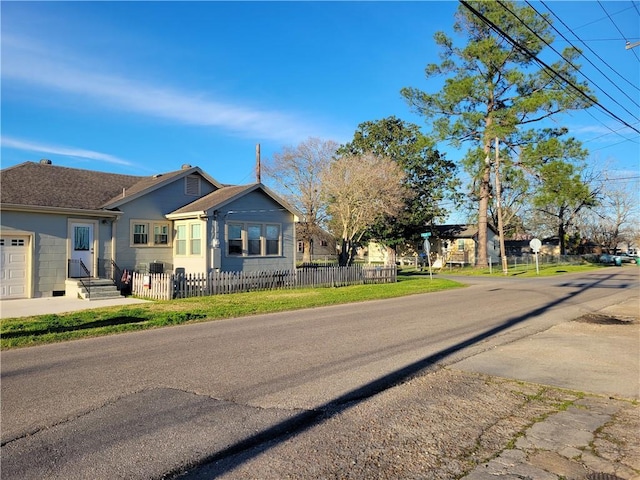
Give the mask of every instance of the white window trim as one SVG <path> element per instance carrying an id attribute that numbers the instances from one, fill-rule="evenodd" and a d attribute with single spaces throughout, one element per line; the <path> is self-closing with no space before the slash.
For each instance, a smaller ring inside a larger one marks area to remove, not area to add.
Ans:
<path id="1" fill-rule="evenodd" d="M 271 222 L 261 222 L 247 221 L 245 222 L 235 221 L 225 223 L 225 256 L 232 258 L 275 258 L 283 256 L 283 231 L 282 224 Z M 260 248 L 261 252 L 259 255 L 250 255 L 248 252 L 248 226 L 254 226 L 259 224 L 261 227 Z M 229 225 L 237 225 L 241 227 L 242 254 L 229 254 Z M 266 254 L 267 247 L 266 226 L 274 226 L 278 227 L 279 234 L 278 239 L 278 254 Z"/>
<path id="2" fill-rule="evenodd" d="M 172 227 L 171 222 L 167 221 L 136 219 L 130 219 L 130 226 L 129 234 L 130 243 L 130 247 L 135 248 L 145 248 L 149 247 L 158 248 L 168 248 L 172 247 Z M 134 243 L 135 225 L 147 225 L 147 244 Z M 168 243 L 155 244 L 155 226 L 166 226 L 168 233 Z"/>

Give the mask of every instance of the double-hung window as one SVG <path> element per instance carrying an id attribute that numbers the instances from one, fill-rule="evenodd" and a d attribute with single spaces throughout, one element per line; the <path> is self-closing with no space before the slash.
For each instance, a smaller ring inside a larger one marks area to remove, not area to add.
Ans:
<path id="1" fill-rule="evenodd" d="M 133 242 L 134 245 L 148 245 L 148 224 L 144 223 L 138 223 L 134 225 Z"/>
<path id="2" fill-rule="evenodd" d="M 194 223 L 189 225 L 190 229 L 190 248 L 189 255 L 201 255 L 201 225 L 198 223 Z"/>
<path id="3" fill-rule="evenodd" d="M 247 255 L 253 256 L 257 256 L 262 255 L 262 225 L 256 224 L 248 224 L 247 227 L 247 237 L 248 241 L 247 250 Z"/>
<path id="4" fill-rule="evenodd" d="M 265 255 L 280 255 L 280 225 L 265 225 Z"/>
<path id="5" fill-rule="evenodd" d="M 228 255 L 243 255 L 242 224 L 229 224 L 227 231 L 227 237 Z"/>
<path id="6" fill-rule="evenodd" d="M 176 247 L 176 255 L 187 255 L 187 225 L 177 225 L 176 230 L 176 241 L 175 239 Z"/>
<path id="7" fill-rule="evenodd" d="M 169 224 L 154 224 L 154 245 L 169 245 Z"/>

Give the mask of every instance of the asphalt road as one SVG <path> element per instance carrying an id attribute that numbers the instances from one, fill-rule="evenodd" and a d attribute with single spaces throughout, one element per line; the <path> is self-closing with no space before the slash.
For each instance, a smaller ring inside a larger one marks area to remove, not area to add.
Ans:
<path id="1" fill-rule="evenodd" d="M 159 478 L 209 459 L 222 458 L 307 424 L 332 409 L 361 400 L 431 368 L 486 354 L 499 345 L 506 345 L 627 299 L 639 286 L 636 268 L 613 268 L 552 278 L 518 279 L 465 278 L 469 288 L 401 298 L 198 324 L 1 352 L 2 407 L 2 478 L 30 478 Z"/>

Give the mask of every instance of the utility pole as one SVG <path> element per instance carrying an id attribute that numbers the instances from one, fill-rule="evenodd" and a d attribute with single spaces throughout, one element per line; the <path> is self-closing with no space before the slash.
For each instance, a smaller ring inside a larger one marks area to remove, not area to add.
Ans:
<path id="1" fill-rule="evenodd" d="M 261 183 L 261 161 L 260 144 L 256 144 L 256 183 Z"/>
<path id="2" fill-rule="evenodd" d="M 498 228 L 500 247 L 500 253 L 502 265 L 502 270 L 504 275 L 508 275 L 508 264 L 506 256 L 505 247 L 503 221 L 501 202 L 501 187 L 499 169 L 500 165 L 499 146 L 499 138 L 496 136 L 495 143 L 495 175 L 496 199 L 498 222 Z"/>

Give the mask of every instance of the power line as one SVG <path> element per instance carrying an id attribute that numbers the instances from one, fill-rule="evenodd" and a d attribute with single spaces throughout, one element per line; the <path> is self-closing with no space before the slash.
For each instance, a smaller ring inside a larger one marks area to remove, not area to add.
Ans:
<path id="1" fill-rule="evenodd" d="M 529 7 L 539 15 L 548 25 L 568 42 L 571 47 L 577 49 L 552 23 L 533 6 L 530 2 L 526 1 Z M 628 98 L 637 106 L 639 105 L 622 90 L 588 58 L 584 56 L 587 61 Z M 613 133 L 628 141 L 634 141 L 620 134 L 618 130 L 614 130 L 596 117 L 587 108 L 586 112 L 593 118 Z M 621 75 L 595 52 L 583 41 L 574 33 L 575 37 L 580 41 L 606 65 L 624 80 L 628 82 L 626 78 Z M 589 81 L 611 98 L 608 94 L 574 65 L 568 62 L 577 70 Z M 542 0 L 541 2 L 549 11 L 553 16 L 561 22 L 563 26 L 570 30 L 570 29 Z M 539 36 L 537 32 L 535 32 L 529 28 L 532 33 L 542 40 L 564 59 L 564 57 Z M 507 8 L 503 6 L 508 11 L 524 24 L 521 19 Z M 640 90 L 637 86 L 629 82 L 635 88 Z M 616 104 L 620 105 L 617 101 L 613 100 Z M 633 116 L 632 113 L 625 109 L 629 113 Z"/>
<path id="2" fill-rule="evenodd" d="M 625 37 L 605 38 L 595 38 L 583 39 L 579 38 L 576 34 L 577 39 L 584 43 L 587 42 L 611 41 L 625 41 Z M 628 37 L 629 40 L 639 40 L 640 38 L 640 37 Z M 557 29 L 556 31 L 561 35 L 562 35 Z M 540 3 L 544 4 L 545 3 L 541 1 Z M 569 39 L 566 41 L 570 43 Z M 568 28 L 570 28 L 565 25 L 564 26 Z M 556 18 L 560 19 L 556 16 Z"/>
<path id="3" fill-rule="evenodd" d="M 606 61 L 597 54 L 585 41 L 580 38 L 577 34 L 573 33 L 580 42 L 603 63 L 632 87 L 640 91 L 640 87 L 627 79 L 622 75 Z M 577 48 L 560 32 L 559 32 L 551 22 L 547 21 L 545 17 L 541 14 L 527 1 L 526 3 L 548 23 L 563 39 L 567 40 L 572 47 Z M 544 1 L 541 1 L 542 4 L 565 28 L 570 29 L 562 19 L 556 14 L 551 9 Z M 603 74 L 614 86 L 620 90 L 616 83 Z M 585 55 L 584 58 L 602 73 Z M 627 40 L 623 36 L 622 40 Z"/>
<path id="4" fill-rule="evenodd" d="M 459 0 L 461 4 L 469 10 L 515 47 L 543 67 L 554 76 L 560 79 L 572 88 L 591 103 L 596 105 L 611 116 L 634 131 L 640 134 L 640 131 L 602 105 L 595 99 L 584 92 L 571 81 L 548 65 L 527 48 L 520 44 L 493 22 L 487 18 L 470 5 L 466 0 Z"/>
<path id="5" fill-rule="evenodd" d="M 607 135 L 614 134 L 618 135 L 619 137 L 623 139 L 623 142 L 616 143 L 616 145 L 620 143 L 627 142 L 632 142 L 638 144 L 638 140 L 630 139 L 618 132 L 628 127 L 622 127 L 616 130 L 615 130 L 601 120 L 596 117 L 588 108 L 585 112 L 611 132 L 603 135 Z M 636 126 L 639 122 L 636 122 Z"/>
<path id="6" fill-rule="evenodd" d="M 597 4 L 598 3 L 609 19 L 614 26 L 623 37 L 625 37 L 624 34 L 620 29 L 609 13 L 607 11 L 599 0 L 598 0 Z M 639 61 L 640 61 L 640 59 L 635 51 L 633 51 L 634 54 Z M 628 42 L 627 38 L 624 39 Z"/>
<path id="7" fill-rule="evenodd" d="M 596 137 L 591 138 L 583 142 L 583 143 L 587 143 L 598 139 L 612 134 L 612 133 L 617 134 L 621 136 L 618 132 L 621 130 L 625 129 L 627 127 L 622 127 L 616 130 L 613 130 L 609 127 L 605 125 L 605 127 L 611 130 L 612 130 L 611 133 L 605 133 L 600 135 Z M 626 141 L 630 141 L 637 144 L 639 142 L 633 139 L 627 139 L 624 137 L 621 138 L 625 138 Z"/>
<path id="8" fill-rule="evenodd" d="M 536 32 L 532 29 L 514 12 L 507 7 L 502 1 L 498 0 L 497 3 L 500 5 L 519 21 L 532 33 L 543 42 L 557 54 L 566 62 L 584 77 L 593 85 L 600 90 L 610 99 L 630 115 L 634 117 L 634 114 L 625 108 L 625 107 L 612 97 L 598 85 L 586 76 L 579 68 L 566 58 Z M 628 95 L 608 77 L 592 62 L 588 58 L 583 57 L 595 68 L 622 93 L 637 106 L 640 107 L 636 101 Z M 551 23 L 534 8 L 533 8 L 528 1 L 526 3 L 552 27 Z M 578 50 L 572 43 L 571 47 Z"/>
<path id="9" fill-rule="evenodd" d="M 589 26 L 595 23 L 599 22 L 605 18 L 606 17 L 602 17 L 600 18 L 592 21 L 582 25 L 569 30 L 573 31 Z M 632 3 L 633 7 L 628 7 L 619 11 L 613 14 L 616 15 L 622 13 L 633 8 L 637 8 L 633 2 Z"/>

